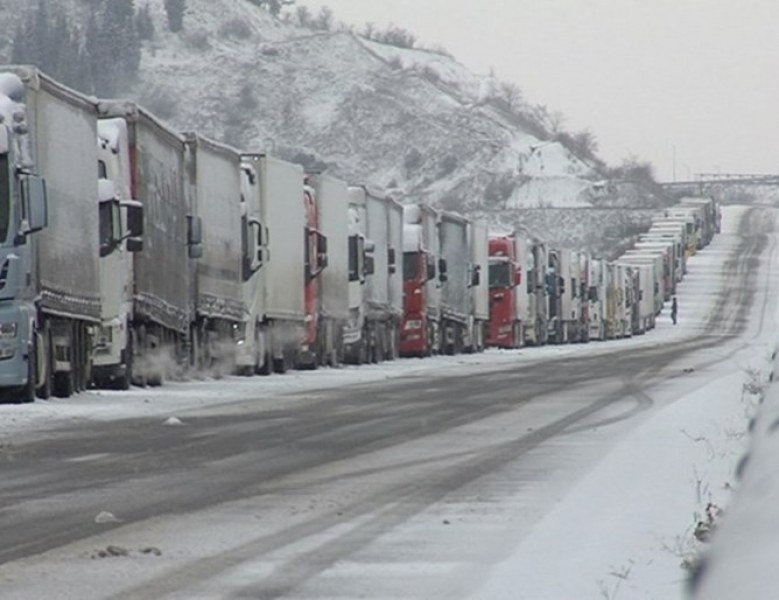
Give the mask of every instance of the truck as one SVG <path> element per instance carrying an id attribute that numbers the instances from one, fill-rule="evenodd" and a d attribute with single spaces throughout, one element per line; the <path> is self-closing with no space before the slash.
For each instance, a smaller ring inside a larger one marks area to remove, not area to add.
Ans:
<path id="1" fill-rule="evenodd" d="M 349 316 L 348 206 L 348 186 L 345 181 L 324 173 L 307 173 L 307 181 L 316 203 L 318 222 L 315 236 L 310 229 L 310 249 L 316 243 L 319 247 L 316 259 L 322 266 L 319 274 L 317 307 L 318 311 L 317 348 L 318 364 L 334 366 L 344 361 L 343 332 Z"/>
<path id="2" fill-rule="evenodd" d="M 95 331 L 101 324 L 99 268 L 99 227 L 97 210 L 98 184 L 95 175 L 97 163 L 97 110 L 92 101 L 49 78 L 35 67 L 5 67 L 0 76 L 0 109 L 3 119 L 0 125 L 0 269 L 0 389 L 4 395 L 21 402 L 32 402 L 36 397 L 67 396 L 86 387 L 91 378 L 92 352 Z"/>
<path id="3" fill-rule="evenodd" d="M 489 238 L 489 325 L 487 339 L 487 346 L 503 348 L 518 348 L 524 345 L 526 315 L 522 314 L 523 303 L 522 297 L 527 298 L 528 293 L 525 279 L 528 275 L 526 268 L 521 261 L 520 246 L 526 242 L 516 232 L 491 234 Z"/>
<path id="4" fill-rule="evenodd" d="M 133 254 L 143 249 L 143 205 L 132 197 L 131 186 L 130 146 L 127 125 L 123 118 L 98 119 L 98 204 L 100 239 L 99 262 L 101 321 L 93 348 L 92 384 L 97 387 L 104 387 L 127 390 L 133 380 L 133 339 L 131 321 L 134 283 L 133 272 Z"/>
<path id="5" fill-rule="evenodd" d="M 605 264 L 603 260 L 595 258 L 590 258 L 588 265 L 588 294 L 587 292 L 589 317 L 588 340 L 605 340 L 605 319 L 606 283 Z"/>
<path id="6" fill-rule="evenodd" d="M 242 155 L 240 159 L 240 175 L 241 195 L 240 208 L 241 256 L 241 289 L 245 311 L 242 325 L 243 339 L 236 340 L 235 363 L 237 373 L 246 376 L 263 373 L 267 374 L 272 367 L 269 356 L 267 335 L 263 325 L 265 314 L 267 275 L 268 268 L 264 268 L 270 257 L 268 250 L 269 231 L 263 220 L 263 206 L 260 161 L 255 161 Z"/>
<path id="7" fill-rule="evenodd" d="M 246 331 L 245 317 L 247 313 L 242 284 L 243 256 L 241 206 L 242 183 L 241 178 L 241 156 L 239 151 L 194 133 L 185 133 L 188 184 L 193 191 L 193 211 L 204 225 L 202 235 L 203 251 L 197 262 L 195 285 L 195 312 L 194 335 L 192 339 L 195 368 L 212 370 L 219 374 L 236 370 L 236 346 L 245 343 Z"/>
<path id="8" fill-rule="evenodd" d="M 563 280 L 560 307 L 561 305 L 562 334 L 561 341 L 567 343 L 581 341 L 581 306 L 580 285 L 581 277 L 578 252 L 568 249 L 560 249 L 559 253 L 560 259 L 560 276 Z"/>
<path id="9" fill-rule="evenodd" d="M 305 300 L 307 220 L 303 170 L 300 166 L 263 153 L 242 153 L 242 168 L 255 174 L 259 182 L 260 224 L 256 228 L 267 232 L 264 247 L 266 259 L 262 267 L 266 283 L 263 287 L 262 315 L 257 315 L 259 322 L 256 335 L 261 342 L 265 355 L 259 362 L 259 374 L 268 374 L 273 372 L 284 373 L 298 364 L 300 354 L 308 350 L 306 323 L 307 309 Z"/>
<path id="10" fill-rule="evenodd" d="M 566 278 L 563 274 L 563 249 L 553 248 L 548 250 L 548 261 L 546 267 L 545 283 L 547 294 L 548 317 L 547 322 L 547 338 L 550 343 L 560 344 L 566 341 L 565 317 L 563 313 L 563 297 L 566 291 Z"/>
<path id="11" fill-rule="evenodd" d="M 544 242 L 537 240 L 529 241 L 527 289 L 528 297 L 528 318 L 525 328 L 525 340 L 527 345 L 540 346 L 545 345 L 548 340 L 548 324 L 549 316 L 547 278 L 548 248 Z"/>
<path id="12" fill-rule="evenodd" d="M 472 268 L 471 287 L 471 324 L 470 345 L 466 346 L 466 352 L 482 352 L 486 345 L 487 331 L 490 319 L 490 305 L 489 284 L 487 276 L 489 267 L 489 236 L 487 222 L 482 219 L 474 219 L 469 226 L 469 245 L 471 250 L 470 259 Z"/>
<path id="13" fill-rule="evenodd" d="M 403 257 L 404 309 L 400 337 L 400 356 L 429 356 L 440 351 L 440 292 L 441 282 L 438 270 L 439 257 L 438 250 L 439 246 L 437 225 L 438 214 L 435 210 L 424 204 L 406 204 L 403 208 Z"/>
<path id="14" fill-rule="evenodd" d="M 129 316 L 130 343 L 132 350 L 132 383 L 139 385 L 160 385 L 165 377 L 178 377 L 194 364 L 197 352 L 195 323 L 197 272 L 197 261 L 203 253 L 202 222 L 196 211 L 193 186 L 188 170 L 189 151 L 184 136 L 167 126 L 137 104 L 127 101 L 99 100 L 98 113 L 101 119 L 120 119 L 125 122 L 129 140 L 130 174 L 130 197 L 141 203 L 143 210 L 143 251 L 135 255 L 132 264 L 132 305 Z"/>
<path id="15" fill-rule="evenodd" d="M 440 214 L 439 228 L 441 255 L 445 262 L 446 276 L 442 288 L 442 313 L 441 317 L 442 337 L 442 351 L 446 354 L 459 354 L 472 344 L 472 310 L 470 289 L 476 282 L 476 275 L 472 267 L 468 236 L 469 220 L 461 215 L 445 211 Z"/>
<path id="16" fill-rule="evenodd" d="M 592 259 L 587 252 L 578 252 L 579 287 L 580 319 L 578 341 L 585 343 L 589 342 L 590 324 L 592 317 L 590 309 L 590 262 Z"/>
<path id="17" fill-rule="evenodd" d="M 345 333 L 349 362 L 378 361 L 397 357 L 399 350 L 399 337 L 400 321 L 403 314 L 402 281 L 402 272 L 397 263 L 403 247 L 403 208 L 398 202 L 372 191 L 363 186 L 349 186 L 349 197 L 351 217 L 350 242 L 354 246 L 355 265 L 362 261 L 365 266 L 359 287 L 353 285 L 350 291 L 350 322 Z M 360 252 L 361 239 L 363 248 Z"/>

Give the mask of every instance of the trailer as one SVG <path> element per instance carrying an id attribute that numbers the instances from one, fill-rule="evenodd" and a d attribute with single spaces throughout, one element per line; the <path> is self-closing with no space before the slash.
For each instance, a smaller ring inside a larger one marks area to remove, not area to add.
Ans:
<path id="1" fill-rule="evenodd" d="M 85 389 L 91 379 L 92 353 L 95 332 L 101 322 L 99 267 L 98 183 L 95 175 L 97 163 L 97 113 L 94 102 L 49 78 L 35 68 L 12 66 L 0 73 L 0 110 L 3 120 L 0 132 L 0 249 L 0 385 L 2 394 L 18 401 L 32 402 L 36 396 L 68 396 L 74 391 Z"/>
<path id="2" fill-rule="evenodd" d="M 306 308 L 304 290 L 306 271 L 306 219 L 303 170 L 300 166 L 265 154 L 246 153 L 241 156 L 243 169 L 251 168 L 259 180 L 260 223 L 262 228 L 267 228 L 266 247 L 267 258 L 262 269 L 266 269 L 262 308 L 264 312 L 259 319 L 257 336 L 261 340 L 265 355 L 260 362 L 259 372 L 265 375 L 273 371 L 283 373 L 297 364 L 299 354 L 304 348 L 306 336 Z"/>
<path id="3" fill-rule="evenodd" d="M 547 285 L 547 279 L 548 249 L 545 243 L 536 240 L 529 243 L 528 270 L 527 282 L 528 286 L 528 306 L 529 316 L 525 328 L 525 341 L 527 345 L 540 346 L 545 345 L 548 340 L 549 305 L 548 301 L 549 289 Z"/>
<path id="4" fill-rule="evenodd" d="M 202 221 L 196 213 L 193 184 L 188 175 L 188 151 L 184 136 L 171 129 L 135 103 L 123 101 L 98 101 L 100 118 L 121 118 L 126 124 L 129 142 L 131 197 L 142 203 L 144 220 L 142 241 L 144 250 L 134 257 L 132 307 L 128 326 L 131 333 L 133 372 L 132 381 L 138 385 L 160 385 L 165 377 L 177 377 L 192 365 L 194 360 L 197 260 L 202 254 Z"/>
<path id="5" fill-rule="evenodd" d="M 219 374 L 236 370 L 236 345 L 245 343 L 247 313 L 242 285 L 243 248 L 242 237 L 246 234 L 241 229 L 241 156 L 238 151 L 193 133 L 186 133 L 184 137 L 187 150 L 187 177 L 193 193 L 194 212 L 203 224 L 203 252 L 197 263 L 196 275 L 195 316 L 193 343 L 193 357 L 196 368 L 214 370 Z"/>
<path id="6" fill-rule="evenodd" d="M 343 332 L 349 316 L 348 195 L 348 185 L 344 181 L 322 173 L 310 173 L 306 178 L 315 199 L 318 216 L 317 231 L 326 242 L 319 249 L 318 260 L 326 259 L 318 284 L 318 295 L 317 306 L 318 312 L 317 345 L 316 354 L 320 365 L 336 365 L 344 361 Z"/>
<path id="7" fill-rule="evenodd" d="M 271 368 L 268 347 L 267 333 L 263 327 L 263 321 L 265 317 L 266 287 L 269 283 L 267 276 L 268 269 L 266 265 L 270 257 L 268 250 L 269 231 L 263 220 L 263 209 L 260 160 L 256 161 L 241 155 L 240 160 L 241 201 L 240 206 L 242 258 L 241 271 L 241 289 L 245 311 L 242 327 L 243 338 L 236 341 L 235 360 L 237 373 L 243 375 L 266 372 Z"/>
<path id="8" fill-rule="evenodd" d="M 133 254 L 143 249 L 143 205 L 132 197 L 129 135 L 126 121 L 121 118 L 106 118 L 98 120 L 98 180 L 99 192 L 98 203 L 100 238 L 99 259 L 101 320 L 93 348 L 92 384 L 97 387 L 128 389 L 133 378 L 133 338 L 131 326 L 134 282 L 133 271 Z"/>
<path id="9" fill-rule="evenodd" d="M 463 216 L 449 212 L 443 212 L 440 217 L 439 228 L 441 255 L 445 262 L 446 270 L 442 290 L 442 351 L 446 354 L 458 354 L 471 345 L 472 327 L 472 314 L 470 289 L 474 282 L 474 278 L 469 247 L 468 235 L 469 221 Z"/>

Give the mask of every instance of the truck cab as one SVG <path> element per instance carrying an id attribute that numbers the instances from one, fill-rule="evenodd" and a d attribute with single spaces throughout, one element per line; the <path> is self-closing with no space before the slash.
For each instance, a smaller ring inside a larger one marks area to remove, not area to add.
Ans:
<path id="1" fill-rule="evenodd" d="M 523 276 L 522 265 L 518 262 L 515 249 L 516 243 L 513 235 L 491 235 L 489 239 L 489 299 L 490 313 L 487 341 L 488 346 L 504 348 L 518 348 L 521 344 L 522 333 L 520 320 L 518 316 L 519 294 L 526 293 Z"/>

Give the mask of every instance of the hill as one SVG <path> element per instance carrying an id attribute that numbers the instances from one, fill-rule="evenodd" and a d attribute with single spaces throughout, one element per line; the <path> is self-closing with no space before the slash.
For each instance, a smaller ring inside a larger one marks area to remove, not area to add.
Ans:
<path id="1" fill-rule="evenodd" d="M 658 206 L 663 199 L 631 184 L 606 183 L 608 168 L 587 148 L 572 148 L 576 136 L 552 134 L 555 128 L 546 110 L 525 103 L 518 91 L 489 76 L 475 75 L 444 53 L 384 45 L 343 30 L 313 30 L 277 18 L 245 0 L 187 0 L 182 31 L 174 33 L 168 29 L 164 0 L 135 0 L 136 9 L 147 7 L 154 26 L 154 37 L 143 42 L 138 76 L 119 83 L 120 93 L 138 101 L 178 129 L 198 131 L 242 149 L 266 151 L 315 169 L 324 169 L 347 180 L 382 189 L 405 201 L 421 201 L 452 210 L 487 215 L 492 221 L 506 227 L 521 226 L 540 237 L 567 245 L 594 248 L 602 239 L 603 210 Z M 74 31 L 84 31 L 97 5 L 108 0 L 59 0 L 56 6 L 66 14 Z M 23 0 L 5 0 L 12 8 L 1 15 L 4 31 L 12 31 L 31 9 Z M 588 215 L 572 219 L 584 227 L 575 235 L 567 226 L 572 220 L 544 217 L 545 209 L 578 209 Z M 10 38 L 0 43 L 0 54 L 8 62 L 11 51 Z"/>

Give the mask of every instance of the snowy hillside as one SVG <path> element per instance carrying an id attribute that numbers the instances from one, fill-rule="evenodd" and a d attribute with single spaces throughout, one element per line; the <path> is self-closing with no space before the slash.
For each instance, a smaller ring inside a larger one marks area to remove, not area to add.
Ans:
<path id="1" fill-rule="evenodd" d="M 562 144 L 549 139 L 550 126 L 542 112 L 514 97 L 509 103 L 501 92 L 501 83 L 488 76 L 475 75 L 444 54 L 422 50 L 410 50 L 373 42 L 347 32 L 310 30 L 283 22 L 244 0 L 187 0 L 183 31 L 174 34 L 168 30 L 163 0 L 135 0 L 136 9 L 148 4 L 154 23 L 155 36 L 144 44 L 138 81 L 128 84 L 126 93 L 181 130 L 195 130 L 242 149 L 266 151 L 337 175 L 355 183 L 366 183 L 387 191 L 405 201 L 417 200 L 466 213 L 476 210 L 506 211 L 540 236 L 544 233 L 523 211 L 532 208 L 589 208 L 606 194 L 601 175 Z M 63 0 L 53 4 L 66 10 L 72 24 L 83 28 L 91 0 Z M 0 19 L 15 22 L 34 7 L 25 0 L 6 0 L 11 9 L 0 12 Z M 0 47 L 6 61 L 11 53 L 8 35 Z M 6 32 L 15 28 L 4 23 Z"/>

